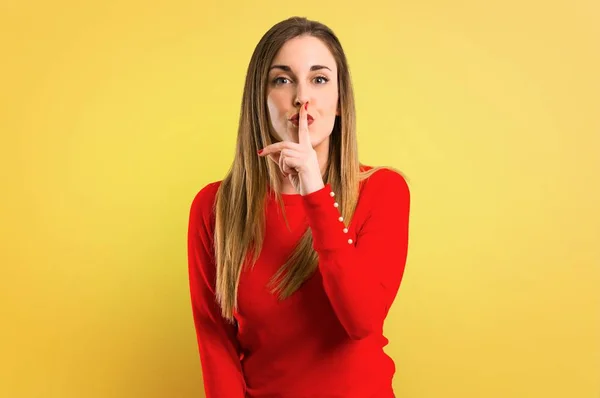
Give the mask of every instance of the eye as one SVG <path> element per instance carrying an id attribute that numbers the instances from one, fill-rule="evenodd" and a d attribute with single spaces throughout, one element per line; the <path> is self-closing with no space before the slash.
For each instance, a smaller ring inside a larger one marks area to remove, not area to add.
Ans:
<path id="1" fill-rule="evenodd" d="M 330 81 L 329 80 L 327 77 L 323 76 L 318 76 L 314 78 L 316 79 L 315 80 L 321 79 L 322 83 L 317 83 L 320 84 L 324 84 Z"/>
<path id="2" fill-rule="evenodd" d="M 272 82 L 276 85 L 285 84 L 284 80 L 289 82 L 289 79 L 285 77 L 276 77 Z"/>

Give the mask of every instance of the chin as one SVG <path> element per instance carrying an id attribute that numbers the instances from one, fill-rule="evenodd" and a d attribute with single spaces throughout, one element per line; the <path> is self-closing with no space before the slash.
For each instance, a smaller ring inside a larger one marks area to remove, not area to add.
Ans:
<path id="1" fill-rule="evenodd" d="M 313 148 L 315 148 L 323 144 L 328 140 L 329 136 L 325 136 L 327 137 L 321 137 L 311 138 L 311 144 Z"/>

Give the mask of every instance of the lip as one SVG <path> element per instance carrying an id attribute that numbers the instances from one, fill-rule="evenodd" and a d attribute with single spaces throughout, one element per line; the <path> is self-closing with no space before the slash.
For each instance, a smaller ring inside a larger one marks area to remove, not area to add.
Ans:
<path id="1" fill-rule="evenodd" d="M 299 114 L 297 113 L 293 115 L 289 120 L 294 126 L 298 127 L 299 125 Z M 309 114 L 307 116 L 307 124 L 310 125 L 314 122 L 314 118 Z"/>

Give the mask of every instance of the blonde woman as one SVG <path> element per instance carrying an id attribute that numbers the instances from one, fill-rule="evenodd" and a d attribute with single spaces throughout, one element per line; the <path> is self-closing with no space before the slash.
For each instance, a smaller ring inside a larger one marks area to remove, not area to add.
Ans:
<path id="1" fill-rule="evenodd" d="M 382 349 L 389 342 L 383 334 L 383 323 L 398 291 L 404 271 L 408 245 L 409 189 L 403 175 L 391 168 L 365 166 L 359 163 L 355 125 L 355 105 L 347 60 L 338 38 L 326 25 L 295 16 L 273 26 L 260 40 L 251 58 L 246 76 L 234 161 L 224 180 L 205 185 L 193 199 L 190 213 L 188 243 L 189 272 L 192 308 L 207 398 L 298 398 L 302 397 L 393 398 L 392 379 L 396 369 L 393 361 Z"/>

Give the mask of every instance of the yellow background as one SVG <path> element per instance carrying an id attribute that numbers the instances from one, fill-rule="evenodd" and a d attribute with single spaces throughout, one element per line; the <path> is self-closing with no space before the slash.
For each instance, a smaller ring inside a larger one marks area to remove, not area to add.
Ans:
<path id="1" fill-rule="evenodd" d="M 600 116 L 600 5 L 591 1 L 423 1 L 350 3 L 342 1 L 267 2 L 117 1 L 1 1 L 0 6 L 1 226 L 0 275 L 0 396 L 9 398 L 202 397 L 202 382 L 188 296 L 186 254 L 187 217 L 192 198 L 203 185 L 223 177 L 232 159 L 245 70 L 255 45 L 271 24 L 295 14 L 323 21 L 336 31 L 347 51 L 356 91 L 361 160 L 368 164 L 397 166 L 409 176 L 413 197 L 410 252 L 405 280 L 384 329 L 392 341 L 386 350 L 398 364 L 394 389 L 400 398 L 596 398 L 600 397 Z"/>

